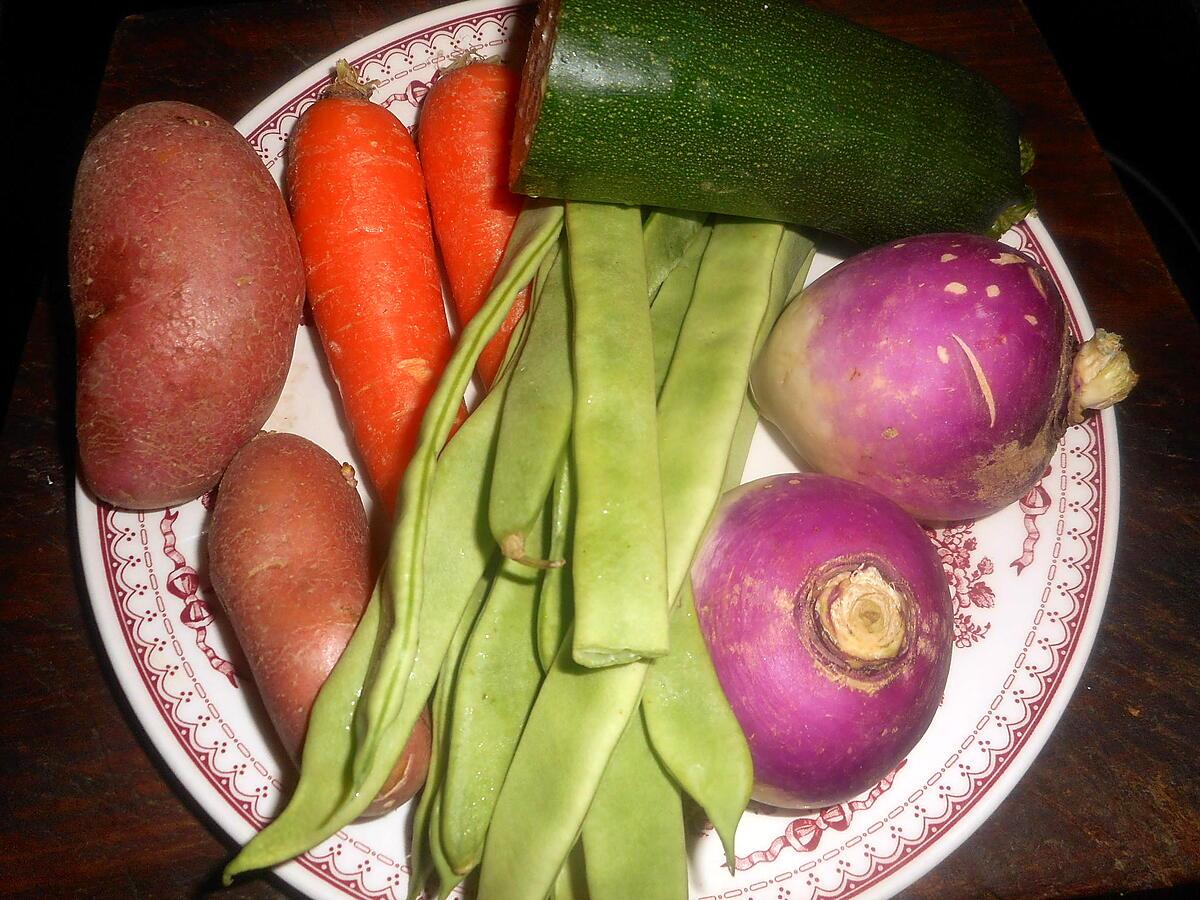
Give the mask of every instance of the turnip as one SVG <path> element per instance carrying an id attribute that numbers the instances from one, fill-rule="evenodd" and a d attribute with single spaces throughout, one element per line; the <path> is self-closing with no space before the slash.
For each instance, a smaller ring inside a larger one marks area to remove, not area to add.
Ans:
<path id="1" fill-rule="evenodd" d="M 749 743 L 755 771 L 755 799 L 777 807 L 806 808 L 841 802 L 871 787 L 907 754 L 930 725 L 946 682 L 953 643 L 953 612 L 947 583 L 933 544 L 908 514 L 878 493 L 854 483 L 822 474 L 789 474 L 760 479 L 725 494 L 709 527 L 691 572 L 697 613 L 718 677 Z"/>
<path id="2" fill-rule="evenodd" d="M 907 239 L 871 249 L 844 262 L 809 286 L 780 317 L 753 368 L 751 389 L 760 408 L 812 468 L 863 483 L 887 495 L 919 519 L 932 523 L 981 517 L 1018 500 L 1038 479 L 1068 425 L 1082 421 L 1087 410 L 1104 408 L 1124 398 L 1137 380 L 1117 336 L 1101 331 L 1079 349 L 1070 331 L 1063 302 L 1050 276 L 1030 258 L 988 238 L 964 234 L 936 234 Z"/>

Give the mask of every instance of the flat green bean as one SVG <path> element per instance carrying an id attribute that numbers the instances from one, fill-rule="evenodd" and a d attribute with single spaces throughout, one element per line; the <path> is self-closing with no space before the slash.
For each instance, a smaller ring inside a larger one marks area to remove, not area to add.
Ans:
<path id="1" fill-rule="evenodd" d="M 698 225 L 706 216 L 655 209 L 643 221 L 643 243 L 647 259 L 655 258 L 663 271 L 669 272 L 658 291 L 651 309 L 652 339 L 656 373 L 656 392 L 661 386 L 690 299 L 699 261 L 711 229 Z M 538 654 L 543 671 L 548 670 L 571 617 L 569 535 L 573 498 L 568 455 L 562 460 L 553 489 L 557 502 L 553 518 L 551 543 L 547 559 L 567 561 L 565 567 L 549 570 L 542 579 L 538 615 Z"/>
<path id="2" fill-rule="evenodd" d="M 254 837 L 225 868 L 222 879 L 226 886 L 242 872 L 273 866 L 305 852 L 336 832 L 340 826 L 324 827 L 325 820 L 350 792 L 348 768 L 353 749 L 352 727 L 359 686 L 368 669 L 378 629 L 380 598 L 376 593 L 369 601 L 354 633 L 314 702 L 302 754 L 299 780 L 283 812 Z"/>
<path id="3" fill-rule="evenodd" d="M 655 369 L 656 393 L 661 392 L 687 311 L 691 303 L 701 261 L 711 234 L 711 226 L 704 226 L 694 237 L 677 265 L 662 284 L 651 308 L 651 321 Z"/>
<path id="4" fill-rule="evenodd" d="M 690 582 L 685 578 L 671 622 L 671 653 L 653 663 L 643 695 L 643 712 L 655 751 L 681 787 L 702 806 L 722 839 L 728 863 L 733 866 L 735 828 L 748 802 L 753 784 L 753 770 L 747 743 L 723 693 L 696 618 Z M 791 229 L 783 230 L 770 268 L 765 308 L 758 329 L 742 332 L 742 340 L 750 338 L 750 360 L 760 347 L 797 279 L 802 282 L 812 258 L 812 243 Z M 718 493 L 739 482 L 757 418 L 746 392 L 744 374 L 730 373 L 741 385 L 741 404 L 731 432 L 722 433 L 729 451 L 725 466 L 710 468 L 708 479 L 720 474 Z M 693 347 L 681 336 L 680 353 L 708 352 L 703 343 Z M 722 400 L 732 407 L 735 395 Z M 680 371 L 686 371 L 686 360 L 680 359 Z M 703 307 L 697 306 L 697 323 L 701 317 Z M 706 319 L 705 330 L 716 323 Z"/>
<path id="5" fill-rule="evenodd" d="M 416 900 L 434 870 L 439 874 L 439 884 L 458 881 L 446 863 L 440 842 L 441 797 L 449 755 L 448 725 L 451 712 L 449 699 L 453 690 L 456 668 L 466 637 L 478 619 L 479 610 L 493 583 L 493 575 L 489 572 L 480 578 L 452 638 L 438 675 L 430 705 L 431 735 L 431 751 L 427 775 L 413 818 L 408 899 Z"/>
<path id="6" fill-rule="evenodd" d="M 680 792 L 652 752 L 641 716 L 634 716 L 614 751 L 582 828 L 582 840 L 588 864 L 585 872 L 590 900 L 686 900 L 688 893 L 687 859 Z"/>
<path id="7" fill-rule="evenodd" d="M 786 225 L 772 279 L 770 309 L 756 340 L 756 353 L 765 341 L 784 307 L 802 291 L 815 256 L 815 247 L 813 241 L 806 233 L 791 226 Z"/>
<path id="8" fill-rule="evenodd" d="M 495 900 L 524 897 L 541 899 L 554 888 L 568 854 L 575 841 L 617 741 L 638 705 L 648 668 L 644 661 L 592 671 L 574 664 L 564 649 L 558 654 L 543 683 L 500 794 L 484 850 L 480 881 L 480 896 Z M 746 417 L 740 414 L 745 398 L 745 379 L 732 403 L 733 415 L 722 409 L 721 418 L 731 420 L 724 444 L 716 447 L 717 492 L 726 468 L 730 435 Z M 685 553 L 684 571 L 694 551 L 694 545 Z M 668 521 L 680 521 L 674 514 Z"/>
<path id="9" fill-rule="evenodd" d="M 409 856 L 409 879 L 406 900 L 420 900 L 435 871 L 432 853 L 427 843 L 429 823 L 433 817 L 435 793 L 427 780 L 413 815 L 413 825 Z"/>
<path id="10" fill-rule="evenodd" d="M 552 502 L 548 558 L 565 560 L 565 566 L 545 571 L 539 587 L 537 618 L 537 651 L 539 664 L 543 672 L 548 671 L 565 635 L 572 616 L 572 601 L 570 593 L 570 580 L 571 568 L 569 550 L 571 543 L 571 522 L 574 505 L 570 455 L 564 452 L 552 491 Z"/>
<path id="11" fill-rule="evenodd" d="M 440 898 L 444 898 L 461 882 L 465 874 L 457 871 L 450 862 L 445 852 L 442 823 L 444 814 L 446 781 L 450 769 L 454 710 L 453 699 L 461 672 L 463 654 L 469 635 L 473 634 L 481 614 L 475 606 L 476 616 L 464 615 L 449 645 L 434 693 L 431 711 L 439 763 L 426 835 L 433 864 L 438 876 Z M 495 587 L 496 575 L 489 580 L 488 596 Z"/>
<path id="12" fill-rule="evenodd" d="M 749 801 L 753 786 L 753 767 L 747 742 L 720 687 L 696 615 L 689 581 L 685 582 L 672 618 L 672 653 L 651 665 L 643 697 L 643 710 L 654 748 L 677 782 L 704 810 L 721 838 L 729 864 L 735 859 L 733 841 L 737 825 Z"/>
<path id="13" fill-rule="evenodd" d="M 480 873 L 479 896 L 494 900 L 542 900 L 547 896 L 576 840 L 612 752 L 637 708 L 649 663 L 641 661 L 598 669 L 583 667 L 573 661 L 569 634 L 541 688 L 500 792 L 487 838 Z"/>
<path id="14" fill-rule="evenodd" d="M 566 254 L 562 252 L 549 256 L 538 279 L 538 291 L 550 293 L 538 303 L 525 349 L 519 358 L 502 417 L 489 511 L 490 529 L 507 557 L 543 568 L 563 558 L 551 555 L 546 561 L 529 557 L 524 551 L 524 537 L 540 509 L 541 498 L 549 490 L 570 432 L 573 389 L 569 343 L 570 313 L 565 276 Z M 643 245 L 646 260 L 649 296 L 653 299 L 662 281 L 689 254 L 699 259 L 695 248 L 705 214 L 657 210 L 648 213 L 642 225 Z"/>
<path id="15" fill-rule="evenodd" d="M 535 617 L 540 573 L 510 559 L 504 559 L 462 654 L 453 695 L 448 744 L 453 750 L 446 768 L 441 797 L 441 845 L 447 862 L 462 877 L 478 866 L 495 803 L 542 678 L 535 645 Z M 548 519 L 545 500 L 542 514 L 529 533 L 529 551 L 540 554 L 544 549 Z"/>
<path id="16" fill-rule="evenodd" d="M 640 213 L 636 207 L 567 201 L 568 268 L 573 302 L 573 360 L 576 389 L 572 426 L 572 448 L 577 501 L 572 564 L 575 617 L 573 656 L 578 663 L 598 668 L 663 655 L 668 651 L 668 609 L 664 530 L 656 426 L 652 339 L 645 285 L 644 253 Z"/>
<path id="17" fill-rule="evenodd" d="M 642 661 L 600 669 L 585 669 L 571 660 L 569 636 L 549 668 L 500 793 L 484 852 L 480 881 L 481 896 L 494 900 L 525 897 L 541 899 L 550 891 L 579 832 L 614 748 L 639 703 L 648 665 Z M 675 342 L 677 334 L 661 328 L 652 340 Z"/>
<path id="18" fill-rule="evenodd" d="M 427 542 L 423 559 L 427 594 L 440 600 L 420 615 L 417 644 L 402 703 L 382 742 L 392 763 L 399 755 L 429 695 L 454 630 L 495 547 L 487 528 L 486 508 L 496 424 L 508 378 L 506 373 L 442 451 L 428 502 Z M 299 782 L 284 811 L 248 843 L 227 867 L 223 877 L 227 884 L 239 873 L 280 864 L 314 847 L 361 814 L 378 791 L 392 766 L 382 765 L 382 774 L 365 781 L 350 778 L 359 749 L 355 727 L 360 695 L 382 634 L 381 607 L 389 592 L 377 587 L 353 636 L 315 701 L 302 757 Z M 557 235 L 553 213 L 527 221 L 540 227 L 526 232 L 525 252 L 531 262 Z M 468 377 L 487 334 L 499 324 L 495 315 L 493 325 L 483 322 L 469 343 L 465 332 L 456 355 L 465 354 Z M 515 259 L 509 271 L 521 268 Z M 407 494 L 401 508 L 408 510 Z"/>
<path id="19" fill-rule="evenodd" d="M 541 295 L 532 316 L 526 345 L 517 361 L 501 418 L 495 467 L 489 501 L 489 522 L 493 535 L 505 556 L 531 566 L 551 567 L 555 562 L 529 556 L 526 546 L 527 533 L 540 514 L 568 441 L 572 419 L 573 378 L 569 346 L 570 314 L 566 283 L 566 252 L 557 252 L 538 280 Z"/>
<path id="20" fill-rule="evenodd" d="M 433 867 L 437 875 L 438 888 L 436 896 L 440 900 L 445 900 L 450 894 L 463 880 L 463 876 L 455 872 L 446 858 L 440 839 L 441 832 L 440 825 L 442 815 L 443 795 L 440 790 L 433 794 L 432 807 L 428 824 L 428 845 Z"/>
<path id="21" fill-rule="evenodd" d="M 803 288 L 815 255 L 814 243 L 804 233 L 790 227 L 785 229 L 772 278 L 771 295 L 767 313 L 756 337 L 754 355 L 756 357 L 783 309 Z M 723 490 L 729 490 L 741 483 L 749 451 L 758 422 L 757 412 L 747 389 L 734 439 L 731 446 Z"/>
<path id="22" fill-rule="evenodd" d="M 244 871 L 272 866 L 305 852 L 346 825 L 357 813 L 342 822 L 332 818 L 351 791 L 349 771 L 353 749 L 353 719 L 357 694 L 374 646 L 379 595 L 374 595 L 348 645 L 315 701 L 302 757 L 299 782 L 285 810 L 248 843 L 226 869 L 227 880 Z M 445 646 L 468 605 L 472 590 L 496 549 L 487 531 L 485 509 L 477 494 L 485 484 L 503 380 L 470 417 L 447 447 L 431 504 L 432 536 L 427 556 L 431 572 L 441 573 L 438 579 L 445 604 L 421 620 L 422 645 L 413 674 L 414 692 L 423 690 L 422 707 L 445 654 Z M 471 584 L 463 584 L 473 570 Z"/>
<path id="23" fill-rule="evenodd" d="M 449 435 L 481 350 L 499 328 L 519 290 L 530 281 L 542 259 L 554 245 L 561 230 L 563 211 L 559 204 L 527 206 L 519 216 L 487 300 L 464 329 L 423 417 L 418 442 L 403 477 L 396 525 L 381 586 L 387 602 L 381 605 L 381 633 L 355 717 L 358 744 L 354 757 L 355 788 L 358 793 L 376 792 L 396 759 L 390 752 L 378 753 L 380 746 L 392 747 L 385 739 L 406 725 L 399 717 L 417 648 L 418 627 L 424 587 L 423 570 L 430 497 L 439 454 Z"/>
<path id="24" fill-rule="evenodd" d="M 666 515 L 668 588 L 673 598 L 679 592 L 710 514 L 719 497 L 730 444 L 743 401 L 756 337 L 768 306 L 773 268 L 784 229 L 780 224 L 748 220 L 719 219 L 714 225 L 696 280 L 693 299 L 683 323 L 669 371 L 658 402 L 658 448 L 663 467 L 663 507 Z"/>
<path id="25" fill-rule="evenodd" d="M 653 299 L 661 286 L 675 267 L 682 259 L 685 251 L 700 230 L 707 217 L 706 213 L 676 210 L 652 209 L 646 214 L 643 225 L 646 278 L 649 297 Z"/>

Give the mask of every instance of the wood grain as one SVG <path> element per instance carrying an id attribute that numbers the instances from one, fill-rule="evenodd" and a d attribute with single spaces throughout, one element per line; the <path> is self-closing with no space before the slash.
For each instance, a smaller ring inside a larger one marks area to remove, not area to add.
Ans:
<path id="1" fill-rule="evenodd" d="M 1042 214 L 1098 323 L 1124 335 L 1143 381 L 1117 412 L 1122 458 L 1122 518 L 1113 583 L 1099 637 L 1080 687 L 1041 755 L 998 811 L 954 853 L 904 893 L 910 897 L 1061 897 L 1189 884 L 1200 881 L 1200 689 L 1200 465 L 1200 433 L 1190 401 L 1200 393 L 1200 329 L 1173 285 L 1025 10 L 1014 0 L 820 0 L 820 6 L 970 65 L 1001 87 L 1018 106 L 1039 158 L 1031 176 Z M 79 570 L 73 515 L 72 336 L 65 287 L 60 273 L 39 301 L 0 445 L 0 681 L 5 713 L 0 719 L 1 893 L 14 896 L 105 897 L 181 897 L 210 893 L 230 847 L 160 764 L 121 699 L 94 630 Z M 439 3 L 285 0 L 130 17 L 117 31 L 97 105 L 96 127 L 135 102 L 168 98 L 195 102 L 235 121 L 276 87 L 333 51 L 385 25 Z M 281 885 L 255 879 L 221 896 L 279 897 Z"/>

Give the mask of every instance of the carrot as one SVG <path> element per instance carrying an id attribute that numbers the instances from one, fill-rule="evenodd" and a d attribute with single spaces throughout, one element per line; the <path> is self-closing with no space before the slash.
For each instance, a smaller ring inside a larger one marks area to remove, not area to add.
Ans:
<path id="1" fill-rule="evenodd" d="M 417 137 L 437 240 L 449 284 L 452 302 L 461 324 L 470 321 L 486 297 L 523 200 L 507 188 L 509 153 L 518 89 L 518 75 L 508 67 L 491 61 L 474 61 L 443 72 L 426 95 L 421 108 Z M 501 328 L 482 353 L 476 368 L 486 387 L 491 385 L 502 363 L 513 328 L 527 307 L 528 287 L 517 298 Z"/>
<path id="2" fill-rule="evenodd" d="M 394 510 L 399 481 L 416 444 L 421 418 L 452 350 L 422 174 L 413 140 L 400 120 L 368 99 L 374 83 L 361 83 L 351 66 L 339 60 L 334 85 L 303 114 L 290 141 L 286 175 L 288 197 L 306 271 L 309 304 L 342 399 L 350 432 L 363 460 L 368 480 L 390 514 Z"/>

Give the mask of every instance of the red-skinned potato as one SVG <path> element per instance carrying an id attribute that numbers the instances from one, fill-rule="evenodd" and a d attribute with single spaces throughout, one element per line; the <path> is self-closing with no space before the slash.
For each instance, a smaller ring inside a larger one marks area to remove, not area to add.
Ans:
<path id="1" fill-rule="evenodd" d="M 263 432 L 238 451 L 221 480 L 208 534 L 209 567 L 212 585 L 231 622 L 274 727 L 292 758 L 298 761 L 313 701 L 356 628 L 372 589 L 367 519 L 349 466 L 341 465 L 319 446 L 297 435 Z M 430 753 L 430 722 L 423 713 L 391 775 L 366 815 L 379 815 L 408 801 L 425 781 Z"/>
<path id="2" fill-rule="evenodd" d="M 77 335 L 77 429 L 82 477 L 97 497 L 123 508 L 151 509 L 186 502 L 213 487 L 234 453 L 262 427 L 279 397 L 289 368 L 304 295 L 304 278 L 297 242 L 279 189 L 252 147 L 232 126 L 211 112 L 186 103 L 158 102 L 132 107 L 104 127 L 88 145 L 77 173 L 69 239 L 69 272 Z"/>

